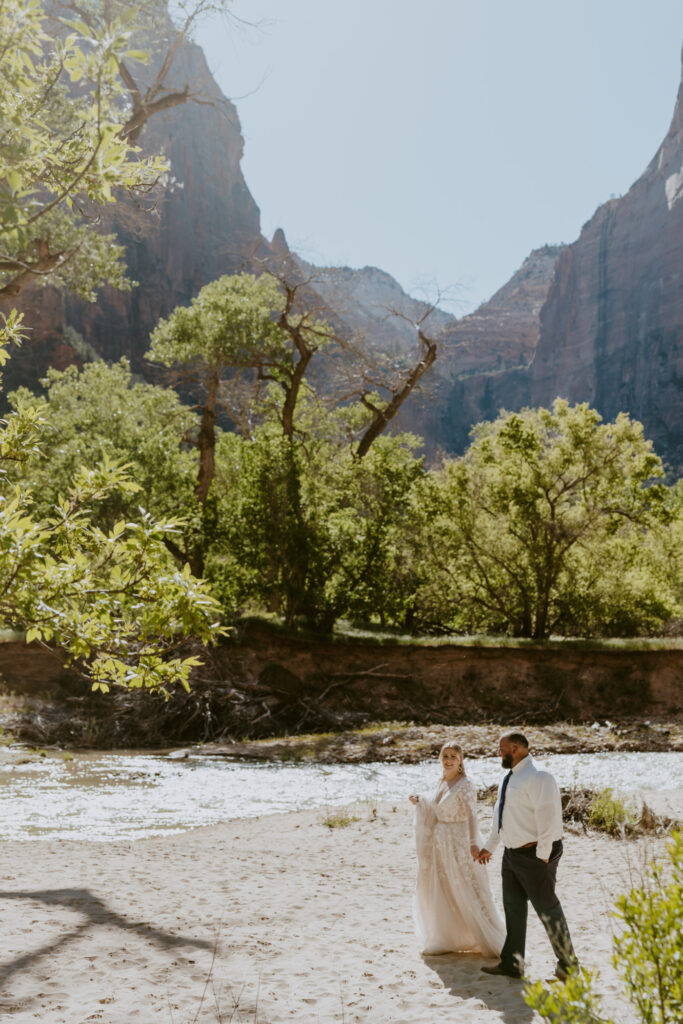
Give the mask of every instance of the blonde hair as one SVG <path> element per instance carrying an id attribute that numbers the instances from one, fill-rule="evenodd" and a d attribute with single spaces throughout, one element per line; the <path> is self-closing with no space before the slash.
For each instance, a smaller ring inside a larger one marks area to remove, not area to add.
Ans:
<path id="1" fill-rule="evenodd" d="M 447 741 L 442 747 L 439 753 L 439 759 L 443 766 L 443 756 L 446 750 L 451 750 L 460 756 L 460 773 L 464 776 L 465 774 L 463 748 L 455 742 Z"/>

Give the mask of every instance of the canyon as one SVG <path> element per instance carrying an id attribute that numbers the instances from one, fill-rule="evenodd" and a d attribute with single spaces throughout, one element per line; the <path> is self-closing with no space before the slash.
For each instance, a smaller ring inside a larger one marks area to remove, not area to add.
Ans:
<path id="1" fill-rule="evenodd" d="M 573 245 L 536 248 L 508 282 L 474 313 L 458 319 L 436 308 L 427 322 L 429 331 L 438 337 L 439 356 L 421 397 L 417 393 L 402 411 L 397 424 L 423 434 L 428 455 L 463 452 L 473 423 L 528 405 L 550 405 L 556 396 L 593 405 L 608 420 L 623 410 L 643 423 L 645 434 L 676 475 L 683 467 L 683 84 L 668 134 L 644 172 L 624 196 L 605 203 L 591 216 Z M 173 180 L 153 214 L 145 214 L 124 199 L 116 205 L 105 227 L 116 232 L 125 247 L 130 276 L 139 283 L 128 293 L 105 289 L 96 303 L 86 303 L 51 287 L 33 287 L 22 294 L 20 306 L 31 329 L 31 341 L 14 356 L 3 375 L 6 391 L 23 382 L 35 386 L 50 364 L 59 368 L 97 356 L 110 360 L 126 355 L 137 373 L 150 374 L 143 357 L 154 325 L 177 305 L 187 304 L 203 285 L 225 273 L 257 271 L 290 250 L 281 231 L 270 241 L 262 235 L 259 210 L 240 169 L 244 145 L 236 107 L 220 93 L 199 47 L 187 42 L 176 56 L 170 85 L 191 83 L 206 101 L 175 107 L 152 118 L 142 137 L 144 149 L 162 149 L 170 159 Z M 415 323 L 425 315 L 429 306 L 405 293 L 395 280 L 378 268 L 318 268 L 292 257 L 322 303 L 337 311 L 337 328 L 394 357 L 411 356 Z"/>

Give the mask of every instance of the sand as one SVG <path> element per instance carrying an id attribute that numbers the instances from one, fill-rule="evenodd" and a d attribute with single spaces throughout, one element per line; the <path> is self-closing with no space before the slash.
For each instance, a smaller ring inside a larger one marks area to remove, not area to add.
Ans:
<path id="1" fill-rule="evenodd" d="M 520 982 L 481 974 L 482 958 L 467 954 L 422 958 L 412 933 L 411 898 L 415 867 L 410 804 L 400 806 L 363 804 L 352 811 L 360 820 L 331 830 L 323 822 L 325 811 L 264 817 L 134 842 L 36 841 L 3 843 L 0 876 L 0 1016 L 14 1022 L 133 1024 L 222 1022 L 273 1024 L 283 1021 L 406 1024 L 441 1022 L 529 1024 L 536 1018 L 523 1002 Z M 624 1023 L 635 1018 L 616 1003 L 620 984 L 610 965 L 610 909 L 615 896 L 629 886 L 629 873 L 650 853 L 663 850 L 662 840 L 621 842 L 602 837 L 567 834 L 558 883 L 578 954 L 586 965 L 600 968 L 606 1005 Z M 530 977 L 549 978 L 555 963 L 542 927 L 532 913 L 527 952 Z M 499 851 L 487 870 L 500 906 Z M 491 812 L 482 805 L 482 824 Z"/>

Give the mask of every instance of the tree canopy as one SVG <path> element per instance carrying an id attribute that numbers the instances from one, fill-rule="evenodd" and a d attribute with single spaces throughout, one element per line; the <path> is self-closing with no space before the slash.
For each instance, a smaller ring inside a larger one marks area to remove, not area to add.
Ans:
<path id="1" fill-rule="evenodd" d="M 606 575 L 617 572 L 636 586 L 639 568 L 645 570 L 647 554 L 642 542 L 649 530 L 656 530 L 670 519 L 668 489 L 662 484 L 662 463 L 644 438 L 641 425 L 621 413 L 613 423 L 602 423 L 599 414 L 585 404 L 573 406 L 558 398 L 552 407 L 499 416 L 496 421 L 478 426 L 468 452 L 460 459 L 448 462 L 434 479 L 430 496 L 432 516 L 431 560 L 460 614 L 469 617 L 469 625 L 508 629 L 516 635 L 543 638 L 576 618 L 575 631 L 584 631 L 601 600 L 609 605 L 617 619 L 624 610 L 621 604 L 633 590 L 604 585 Z M 642 576 L 639 596 L 657 619 L 673 612 L 676 602 L 666 582 L 652 562 Z M 610 615 L 605 606 L 597 618 Z"/>
<path id="2" fill-rule="evenodd" d="M 112 684 L 163 689 L 178 681 L 186 686 L 196 658 L 182 655 L 183 638 L 193 636 L 207 642 L 220 634 L 219 609 L 205 582 L 195 578 L 169 554 L 169 539 L 181 529 L 178 520 L 136 508 L 133 515 L 117 519 L 111 512 L 141 490 L 126 464 L 98 440 L 68 466 L 69 456 L 62 450 L 62 474 L 47 502 L 37 474 L 25 472 L 29 463 L 39 467 L 42 444 L 49 446 L 44 404 L 25 394 L 16 396 L 14 409 L 0 425 L 0 617 L 3 623 L 26 631 L 27 639 L 53 643 L 102 689 Z M 2 0 L 0 7 L 0 300 L 15 297 L 30 278 L 67 286 L 89 299 L 103 282 L 124 285 L 121 251 L 112 237 L 97 233 L 98 208 L 115 200 L 116 189 L 142 195 L 152 188 L 167 165 L 158 157 L 143 158 L 125 133 L 126 100 L 120 76 L 123 61 L 145 61 L 146 53 L 133 47 L 140 9 L 121 4 L 85 5 L 80 18 L 62 18 L 59 31 L 47 33 L 47 10 L 36 0 Z M 12 312 L 0 321 L 0 366 L 7 362 L 10 345 L 26 339 L 21 317 Z"/>

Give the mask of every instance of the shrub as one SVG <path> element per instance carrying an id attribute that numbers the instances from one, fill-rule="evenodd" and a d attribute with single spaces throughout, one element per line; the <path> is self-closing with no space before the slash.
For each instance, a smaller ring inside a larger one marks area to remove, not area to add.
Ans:
<path id="1" fill-rule="evenodd" d="M 614 795 L 611 787 L 594 793 L 591 803 L 589 815 L 589 824 L 594 828 L 610 835 L 623 835 L 626 825 L 635 823 L 635 814 L 620 797 Z"/>

